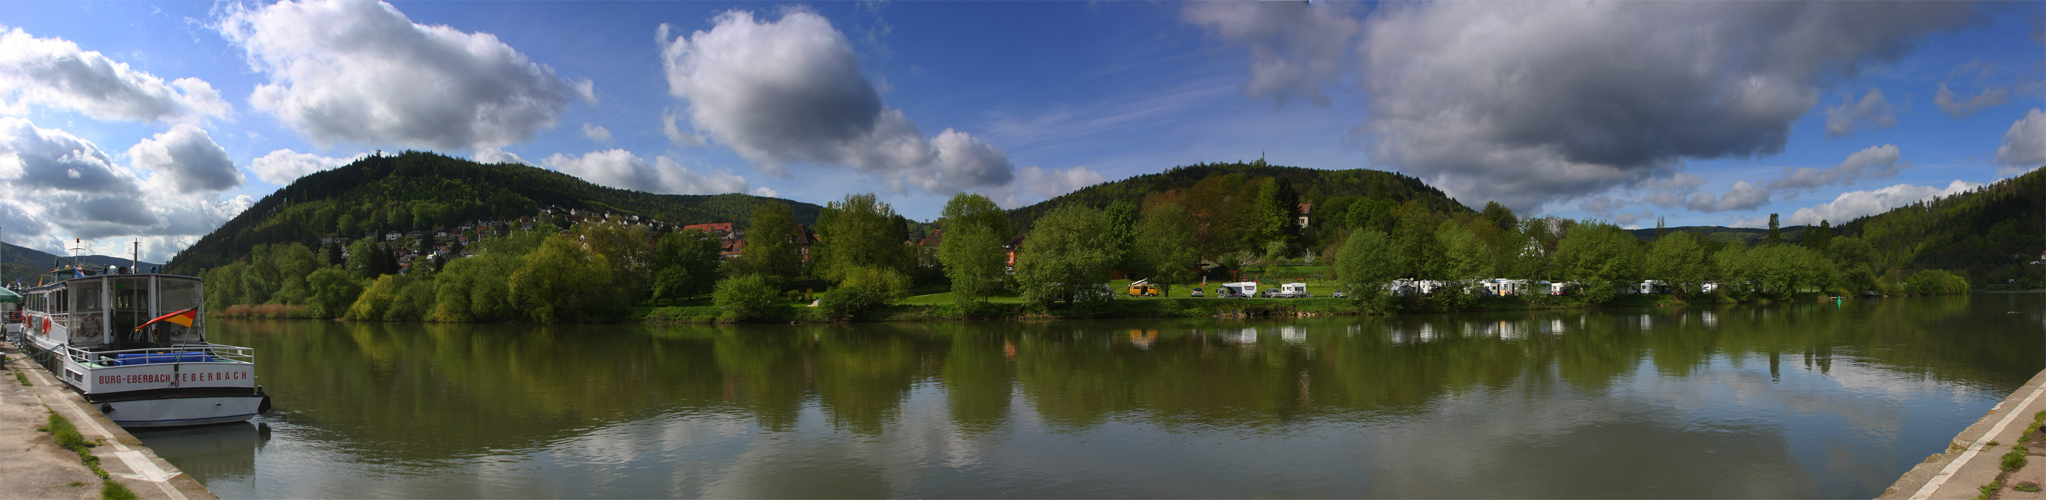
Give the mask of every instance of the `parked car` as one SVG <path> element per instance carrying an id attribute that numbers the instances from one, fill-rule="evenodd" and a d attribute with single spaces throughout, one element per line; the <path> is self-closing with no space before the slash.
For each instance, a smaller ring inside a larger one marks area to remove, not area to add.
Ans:
<path id="1" fill-rule="evenodd" d="M 1330 297 L 1337 298 L 1347 298 L 1347 294 L 1343 291 L 1339 290 L 1332 293 Z"/>
<path id="2" fill-rule="evenodd" d="M 1203 297 L 1203 292 L 1201 288 L 1195 287 L 1190 290 L 1190 297 Z"/>

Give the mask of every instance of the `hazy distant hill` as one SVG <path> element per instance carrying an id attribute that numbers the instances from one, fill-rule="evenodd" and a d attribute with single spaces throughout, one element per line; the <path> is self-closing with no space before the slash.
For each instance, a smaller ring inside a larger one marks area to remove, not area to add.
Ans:
<path id="1" fill-rule="evenodd" d="M 323 236 L 357 237 L 389 231 L 423 230 L 487 219 L 507 220 L 539 214 L 541 208 L 583 209 L 646 217 L 677 224 L 736 222 L 742 228 L 755 205 L 769 198 L 741 194 L 699 195 L 661 195 L 599 186 L 558 172 L 518 164 L 486 164 L 432 153 L 411 151 L 392 156 L 370 156 L 343 167 L 308 175 L 269 195 L 171 259 L 168 269 L 187 274 L 225 264 L 248 255 L 255 245 L 297 242 L 312 246 Z M 790 205 L 799 223 L 813 223 L 821 206 L 781 199 Z"/>
<path id="2" fill-rule="evenodd" d="M 57 263 L 57 257 L 49 253 L 9 244 L 1 243 L 5 248 L 0 250 L 0 271 L 0 279 L 12 284 L 19 277 L 25 282 L 33 282 L 35 278 L 46 272 Z M 80 262 L 105 266 L 129 266 L 131 261 L 127 258 L 100 255 L 80 257 Z M 143 261 L 135 264 L 145 270 L 152 267 L 160 267 L 160 264 Z M 64 262 L 70 262 L 70 258 L 65 258 Z"/>

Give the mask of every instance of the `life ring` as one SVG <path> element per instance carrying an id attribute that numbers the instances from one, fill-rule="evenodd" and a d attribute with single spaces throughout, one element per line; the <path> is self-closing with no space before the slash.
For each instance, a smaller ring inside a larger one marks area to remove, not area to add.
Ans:
<path id="1" fill-rule="evenodd" d="M 49 318 L 45 318 L 43 322 L 41 327 L 41 331 L 44 335 L 48 335 L 51 328 L 51 322 Z"/>

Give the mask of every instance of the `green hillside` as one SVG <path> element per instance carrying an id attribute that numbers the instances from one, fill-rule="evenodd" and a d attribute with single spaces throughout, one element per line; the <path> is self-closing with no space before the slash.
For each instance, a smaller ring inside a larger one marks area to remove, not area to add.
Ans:
<path id="1" fill-rule="evenodd" d="M 1986 285 L 2004 283 L 2014 280 L 2038 282 L 2044 269 L 2026 264 L 2039 259 L 2046 246 L 2046 168 L 1992 184 L 1968 193 L 1916 203 L 1873 216 L 1857 219 L 1839 226 L 1840 234 L 1859 237 L 1876 248 L 1878 262 L 1888 267 L 1912 269 L 1948 269 L 1965 272 L 1972 282 Z"/>
<path id="2" fill-rule="evenodd" d="M 171 259 L 167 267 L 171 272 L 196 273 L 246 257 L 256 245 L 297 242 L 314 247 L 320 238 L 330 236 L 354 238 L 391 231 L 425 230 L 484 220 L 508 220 L 540 214 L 542 208 L 578 209 L 646 217 L 672 224 L 731 222 L 743 226 L 755 205 L 769 198 L 740 194 L 700 195 L 663 195 L 598 186 L 563 173 L 519 164 L 487 164 L 426 152 L 410 151 L 392 156 L 370 156 L 343 167 L 308 175 L 269 195 Z M 813 223 L 820 209 L 817 205 L 780 199 L 791 206 L 798 223 Z"/>
<path id="3" fill-rule="evenodd" d="M 1204 206 L 1227 206 L 1245 202 L 1242 188 L 1262 178 L 1278 179 L 1286 190 L 1316 207 L 1326 207 L 1339 198 L 1363 198 L 1384 199 L 1399 203 L 1418 199 L 1431 210 L 1448 214 L 1469 213 L 1473 211 L 1417 178 L 1395 173 L 1364 169 L 1330 170 L 1268 165 L 1260 162 L 1217 163 L 1175 167 L 1159 173 L 1141 175 L 1091 186 L 1035 204 L 1011 210 L 1010 217 L 1015 228 L 1028 228 L 1035 219 L 1051 209 L 1068 203 L 1077 203 L 1099 208 L 1119 200 L 1126 200 L 1141 206 L 1150 198 L 1162 195 L 1173 198 L 1191 210 L 1198 210 Z"/>

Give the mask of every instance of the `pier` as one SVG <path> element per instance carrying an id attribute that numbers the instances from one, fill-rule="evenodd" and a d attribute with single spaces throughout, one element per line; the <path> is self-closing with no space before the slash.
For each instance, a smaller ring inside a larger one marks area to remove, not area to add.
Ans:
<path id="1" fill-rule="evenodd" d="M 53 411 L 69 419 L 88 442 L 99 443 L 91 449 L 110 480 L 120 484 L 140 498 L 182 500 L 218 499 L 206 487 L 183 473 L 89 405 L 79 393 L 73 391 L 10 344 L 0 343 L 0 354 L 4 354 L 6 373 L 0 373 L 0 444 L 8 450 L 0 455 L 0 484 L 8 485 L 0 498 L 101 498 L 102 480 L 73 452 L 58 445 L 50 433 L 36 430 L 48 423 L 48 415 Z"/>
<path id="2" fill-rule="evenodd" d="M 2003 455 L 2011 452 L 2013 445 L 2028 441 L 2023 434 L 2032 424 L 2036 414 L 2046 410 L 2046 371 L 2041 371 L 1989 412 L 1957 435 L 1943 452 L 1932 455 L 1906 473 L 1880 496 L 1878 500 L 1960 499 L 1977 498 L 1993 491 L 1997 499 L 2046 499 L 2046 491 L 2024 491 L 2013 488 L 2023 482 L 2046 486 L 2046 446 L 2030 445 L 2027 464 L 2006 474 L 2001 464 Z M 1996 488 L 1985 488 L 1992 483 L 1997 483 Z"/>

